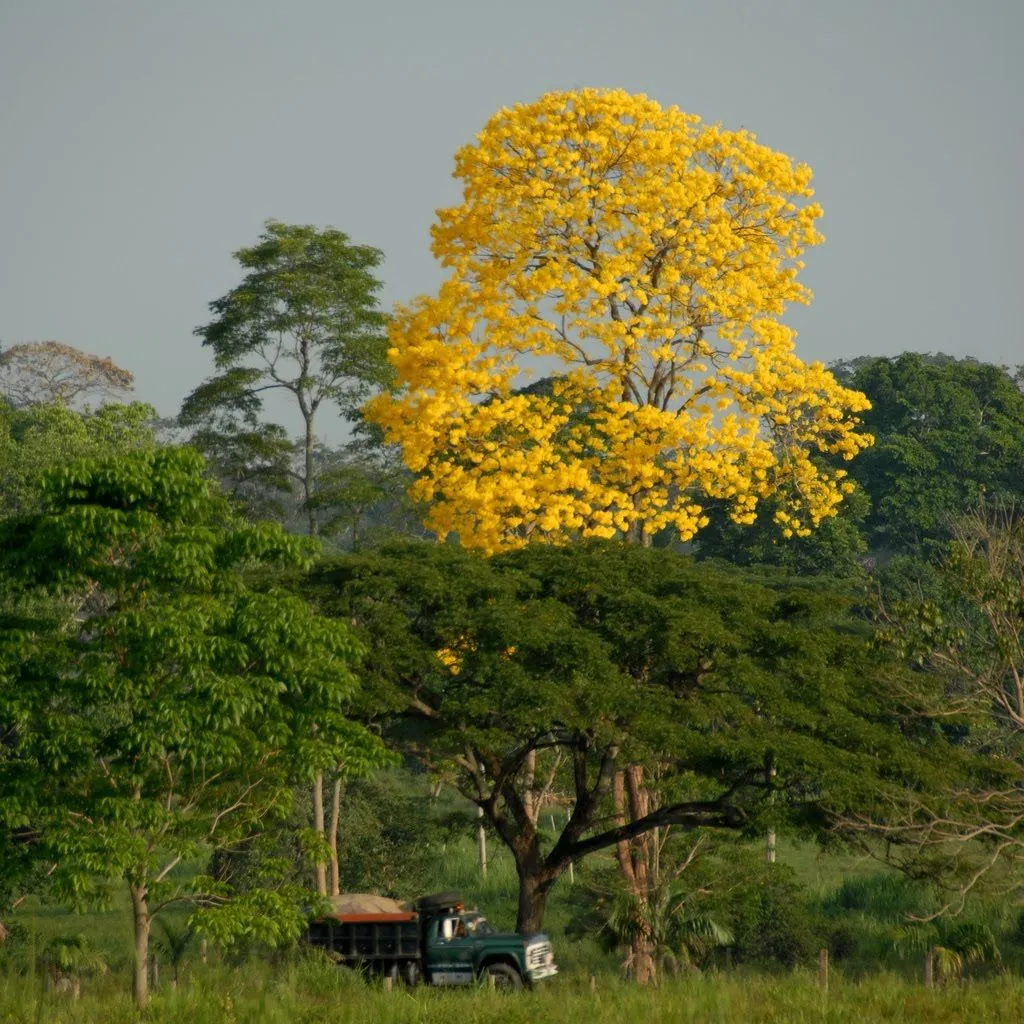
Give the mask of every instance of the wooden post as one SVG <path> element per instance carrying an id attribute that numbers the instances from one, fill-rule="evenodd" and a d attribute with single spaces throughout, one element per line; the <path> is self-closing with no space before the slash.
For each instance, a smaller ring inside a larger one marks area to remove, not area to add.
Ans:
<path id="1" fill-rule="evenodd" d="M 154 990 L 159 986 L 159 964 L 155 953 L 150 952 L 150 962 L 151 984 Z"/>
<path id="2" fill-rule="evenodd" d="M 479 863 L 481 875 L 486 878 L 487 876 L 487 857 L 486 832 L 484 822 L 484 812 L 482 808 L 478 806 L 477 814 L 478 820 L 478 833 Z"/>
<path id="3" fill-rule="evenodd" d="M 385 992 L 391 992 L 393 989 L 393 979 L 390 975 L 386 975 L 383 980 L 383 986 Z"/>
<path id="4" fill-rule="evenodd" d="M 934 985 L 934 971 L 935 951 L 933 946 L 926 951 L 924 961 L 924 984 L 926 988 L 932 988 Z"/>
<path id="5" fill-rule="evenodd" d="M 487 974 L 487 982 L 488 988 L 492 991 L 496 989 L 496 976 L 493 974 Z"/>
<path id="6" fill-rule="evenodd" d="M 591 992 L 596 992 L 597 983 L 596 982 L 596 976 L 592 975 L 590 977 L 590 988 Z"/>
<path id="7" fill-rule="evenodd" d="M 202 963 L 206 964 L 208 960 L 208 942 L 206 938 L 203 938 L 200 945 L 200 958 Z"/>
<path id="8" fill-rule="evenodd" d="M 820 987 L 827 992 L 828 988 L 829 956 L 827 948 L 821 948 L 819 952 L 819 971 L 818 978 Z"/>

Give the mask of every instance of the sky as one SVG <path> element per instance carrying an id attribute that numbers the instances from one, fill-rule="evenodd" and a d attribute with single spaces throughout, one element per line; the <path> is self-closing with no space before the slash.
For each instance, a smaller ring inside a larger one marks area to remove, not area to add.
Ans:
<path id="1" fill-rule="evenodd" d="M 933 350 L 1010 365 L 1024 363 L 1021 171 L 1024 166 L 1024 3 L 1012 0 L 504 0 L 0 0 L 0 344 L 54 339 L 113 360 L 136 374 L 136 395 L 167 417 L 213 369 L 210 355 L 191 332 L 209 319 L 208 304 L 241 281 L 231 252 L 256 241 L 267 218 L 334 227 L 383 251 L 384 308 L 437 288 L 442 276 L 428 249 L 435 209 L 459 201 L 452 157 L 501 106 L 530 101 L 552 89 L 623 87 L 732 128 L 744 128 L 813 169 L 827 243 L 808 252 L 803 280 L 816 292 L 812 307 L 792 309 L 785 320 L 799 330 L 798 353 L 806 360 Z"/>

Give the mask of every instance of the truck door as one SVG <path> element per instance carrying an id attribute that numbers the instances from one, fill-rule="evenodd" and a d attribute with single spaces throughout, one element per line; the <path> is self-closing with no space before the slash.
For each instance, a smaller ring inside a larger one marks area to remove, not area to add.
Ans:
<path id="1" fill-rule="evenodd" d="M 474 980 L 472 953 L 472 942 L 457 935 L 460 919 L 456 916 L 432 918 L 427 933 L 425 966 L 431 985 L 458 985 L 471 984 Z"/>

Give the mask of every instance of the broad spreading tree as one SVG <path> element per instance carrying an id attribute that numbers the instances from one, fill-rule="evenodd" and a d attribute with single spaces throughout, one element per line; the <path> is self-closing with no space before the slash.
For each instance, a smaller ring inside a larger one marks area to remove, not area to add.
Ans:
<path id="1" fill-rule="evenodd" d="M 662 825 L 757 833 L 776 820 L 823 830 L 837 812 L 865 813 L 904 790 L 935 792 L 955 774 L 957 762 L 926 710 L 931 677 L 904 673 L 878 652 L 837 595 L 794 588 L 776 591 L 671 552 L 606 542 L 567 546 L 536 545 L 486 558 L 453 545 L 413 544 L 321 564 L 309 578 L 310 591 L 323 611 L 355 626 L 369 649 L 365 676 L 376 701 L 393 709 L 389 739 L 476 803 L 511 852 L 519 875 L 518 928 L 538 931 L 550 891 L 570 864 L 598 850 L 625 845 Z M 539 824 L 537 811 L 553 785 L 572 800 L 568 821 L 552 839 Z M 639 799 L 637 765 L 657 772 L 659 786 Z M 627 809 L 617 785 L 636 790 Z"/>
<path id="2" fill-rule="evenodd" d="M 820 457 L 852 459 L 871 439 L 857 428 L 867 399 L 840 385 L 821 363 L 803 363 L 795 354 L 795 332 L 781 321 L 788 304 L 811 299 L 798 277 L 805 248 L 821 242 L 809 168 L 760 143 L 747 130 L 731 131 L 623 91 L 587 89 L 547 94 L 535 103 L 500 110 L 455 158 L 464 201 L 439 213 L 432 250 L 448 273 L 438 292 L 398 310 L 389 331 L 396 386 L 368 406 L 416 475 L 412 496 L 430 506 L 428 527 L 487 553 L 539 540 L 625 535 L 642 540 L 667 527 L 689 540 L 706 524 L 705 500 L 722 500 L 737 523 L 752 523 L 765 499 L 774 496 L 773 517 L 784 535 L 803 535 L 835 511 L 851 484 Z M 553 376 L 553 389 L 523 390 L 523 372 L 532 365 Z"/>
<path id="3" fill-rule="evenodd" d="M 134 383 L 134 375 L 114 363 L 112 359 L 89 354 L 57 341 L 19 343 L 0 351 L 0 394 L 16 407 L 55 403 L 71 406 L 88 398 L 120 397 L 131 391 Z"/>
<path id="4" fill-rule="evenodd" d="M 297 894 L 259 888 L 234 901 L 216 881 L 177 870 L 185 861 L 251 842 L 288 811 L 294 786 L 342 762 L 357 771 L 387 760 L 380 741 L 345 713 L 358 688 L 352 669 L 361 649 L 346 624 L 318 617 L 296 596 L 248 585 L 250 571 L 274 565 L 309 567 L 312 543 L 273 524 L 241 525 L 213 490 L 200 455 L 189 449 L 166 448 L 68 464 L 48 475 L 43 512 L 0 522 L 0 593 L 5 599 L 0 648 L 0 847 L 16 845 L 47 865 L 56 894 L 79 904 L 117 884 L 131 896 L 135 939 L 134 993 L 139 1005 L 146 1003 L 149 941 L 153 917 L 173 903 L 207 907 L 206 927 L 218 938 L 261 935 L 273 941 L 294 938 L 306 921 Z"/>

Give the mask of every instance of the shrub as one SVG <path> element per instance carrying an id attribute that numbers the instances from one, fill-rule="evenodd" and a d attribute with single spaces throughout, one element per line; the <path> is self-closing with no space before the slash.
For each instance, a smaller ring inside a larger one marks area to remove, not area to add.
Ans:
<path id="1" fill-rule="evenodd" d="M 730 923 L 735 936 L 735 957 L 739 962 L 766 968 L 792 968 L 798 964 L 811 962 L 822 944 L 822 923 L 809 905 L 806 892 L 796 879 L 795 873 L 783 864 L 765 864 L 759 875 L 736 889 L 731 901 Z"/>

